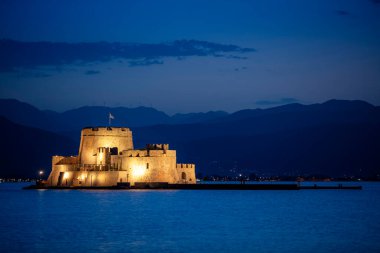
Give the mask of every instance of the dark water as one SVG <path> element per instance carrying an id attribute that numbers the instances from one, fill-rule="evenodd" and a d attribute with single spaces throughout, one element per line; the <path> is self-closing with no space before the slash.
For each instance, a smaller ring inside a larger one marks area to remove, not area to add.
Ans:
<path id="1" fill-rule="evenodd" d="M 69 190 L 65 191 L 43 190 L 20 190 L 26 184 L 12 184 L 2 183 L 0 187 L 0 252 L 191 252 L 380 252 L 380 183 L 361 183 L 364 187 L 363 191 L 347 190 L 258 191 L 193 191 L 189 190 L 175 191 L 91 191 Z"/>

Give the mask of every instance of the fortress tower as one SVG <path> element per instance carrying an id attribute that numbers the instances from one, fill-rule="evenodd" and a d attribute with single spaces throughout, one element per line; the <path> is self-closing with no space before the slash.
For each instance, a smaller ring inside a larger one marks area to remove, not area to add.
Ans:
<path id="1" fill-rule="evenodd" d="M 108 148 L 111 155 L 118 155 L 120 151 L 127 150 L 133 150 L 132 132 L 128 128 L 108 127 L 90 127 L 82 129 L 79 151 L 78 155 L 80 164 L 97 164 L 97 159 L 99 163 L 99 156 L 95 155 L 99 153 L 99 148 Z"/>
<path id="2" fill-rule="evenodd" d="M 133 149 L 132 133 L 129 128 L 119 127 L 89 127 L 82 129 L 80 146 L 78 156 L 62 157 L 64 156 L 53 156 L 52 161 L 52 170 L 47 181 L 48 186 L 59 187 L 102 187 L 115 186 L 119 183 L 125 183 L 133 185 L 140 183 L 196 184 L 195 164 L 177 164 L 175 150 L 170 150 L 168 144 L 147 144 L 145 148 L 139 149 Z"/>

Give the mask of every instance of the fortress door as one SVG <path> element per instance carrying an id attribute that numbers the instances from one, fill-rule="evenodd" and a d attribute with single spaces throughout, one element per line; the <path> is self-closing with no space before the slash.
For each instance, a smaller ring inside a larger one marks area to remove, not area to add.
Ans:
<path id="1" fill-rule="evenodd" d="M 57 182 L 57 186 L 61 186 L 62 185 L 62 181 L 64 174 L 64 172 L 60 172 L 59 177 Z"/>

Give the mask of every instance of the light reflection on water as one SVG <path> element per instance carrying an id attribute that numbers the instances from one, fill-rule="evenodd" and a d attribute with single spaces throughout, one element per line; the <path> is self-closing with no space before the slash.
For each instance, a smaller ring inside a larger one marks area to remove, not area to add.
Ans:
<path id="1" fill-rule="evenodd" d="M 0 252 L 78 252 L 82 251 L 111 252 L 208 252 L 212 251 L 229 252 L 380 252 L 380 183 L 362 183 L 364 190 L 314 190 L 284 191 L 170 190 L 133 190 L 127 191 L 91 190 L 20 190 L 25 184 L 0 184 Z M 335 185 L 338 183 L 323 183 Z"/>

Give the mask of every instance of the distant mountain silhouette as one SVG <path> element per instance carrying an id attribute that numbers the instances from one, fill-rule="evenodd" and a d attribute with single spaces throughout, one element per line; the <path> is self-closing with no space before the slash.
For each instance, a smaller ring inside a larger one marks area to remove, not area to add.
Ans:
<path id="1" fill-rule="evenodd" d="M 193 113 L 181 114 L 179 113 L 172 116 L 170 120 L 170 123 L 175 124 L 185 124 L 196 123 L 214 120 L 222 118 L 228 115 L 228 113 L 223 111 L 210 111 L 206 113 Z"/>
<path id="2" fill-rule="evenodd" d="M 161 139 L 190 140 L 221 136 L 245 136 L 258 134 L 284 132 L 288 130 L 301 129 L 307 127 L 316 127 L 333 124 L 359 124 L 380 123 L 380 112 L 379 108 L 362 101 L 344 101 L 332 100 L 325 103 L 309 105 L 291 104 L 268 109 L 243 110 L 214 120 L 209 120 L 196 124 L 188 124 L 180 126 L 168 125 L 160 125 L 140 128 L 136 130 L 137 134 L 149 138 L 160 136 Z"/>
<path id="3" fill-rule="evenodd" d="M 108 125 L 108 118 L 110 111 L 115 118 L 112 122 L 112 126 L 145 126 L 153 124 L 160 124 L 169 123 L 170 117 L 164 113 L 152 108 L 142 107 L 132 108 L 118 107 L 114 108 L 95 106 L 87 106 L 76 109 L 67 111 L 59 115 L 61 121 L 66 121 L 65 126 L 67 130 L 80 129 L 84 126 L 89 126 Z"/>
<path id="4" fill-rule="evenodd" d="M 244 173 L 281 174 L 293 175 L 318 174 L 341 177 L 350 175 L 365 176 L 374 176 L 380 173 L 380 157 L 378 153 L 380 149 L 380 109 L 362 101 L 344 101 L 332 100 L 321 104 L 307 105 L 293 104 L 262 110 L 261 109 L 240 111 L 215 120 L 196 124 L 178 125 L 159 125 L 134 129 L 134 139 L 137 145 L 142 145 L 148 141 L 171 143 L 180 155 L 179 159 L 195 162 L 197 166 L 197 171 L 207 174 L 235 174 L 239 171 Z"/>
<path id="5" fill-rule="evenodd" d="M 3 117 L 0 117 L 0 130 L 2 134 L 1 138 L 0 153 L 0 177 L 17 178 L 25 178 L 27 177 L 36 178 L 38 172 L 42 167 L 46 173 L 50 173 L 51 165 L 51 156 L 56 155 L 76 155 L 78 147 L 76 143 L 70 139 L 57 134 L 34 128 L 24 126 L 13 123 Z"/>
<path id="6" fill-rule="evenodd" d="M 286 130 L 282 132 L 258 134 L 243 136 L 221 136 L 196 140 L 180 141 L 173 141 L 174 146 L 183 157 L 179 157 L 180 160 L 189 160 L 197 164 L 197 172 L 203 172 L 203 174 L 230 175 L 235 176 L 239 173 L 245 174 L 294 176 L 301 175 L 320 175 L 338 177 L 352 176 L 379 177 L 380 173 L 380 158 L 379 154 L 380 146 L 380 124 L 359 125 L 353 124 L 328 125 L 290 130 Z"/>
<path id="7" fill-rule="evenodd" d="M 132 128 L 135 147 L 143 147 L 148 143 L 169 143 L 172 149 L 178 149 L 178 161 L 190 161 L 196 163 L 198 172 L 205 174 L 235 175 L 239 173 L 247 174 L 288 175 L 323 175 L 339 177 L 352 175 L 361 176 L 380 177 L 380 108 L 362 101 L 331 100 L 324 103 L 308 105 L 292 104 L 266 109 L 243 110 L 230 114 L 223 112 L 195 113 L 191 114 L 178 114 L 171 117 L 152 108 L 130 108 L 84 107 L 62 113 L 47 111 L 41 111 L 29 105 L 13 100 L 0 100 L 0 114 L 18 123 L 50 130 L 62 134 L 58 136 L 50 133 L 41 138 L 36 139 L 34 143 L 38 147 L 40 142 L 55 142 L 57 137 L 67 141 L 62 135 L 71 136 L 75 152 L 79 143 L 80 129 L 85 126 L 106 125 L 108 113 L 111 111 L 116 118 L 113 124 Z M 8 126 L 12 123 L 3 119 L 1 125 L 6 124 L 9 133 L 14 135 L 15 128 Z M 68 146 L 61 146 L 62 150 L 60 154 L 71 153 L 72 143 Z M 48 157 L 49 149 L 41 149 L 40 157 Z M 8 152 L 18 152 L 16 143 Z"/>
<path id="8" fill-rule="evenodd" d="M 0 99 L 0 116 L 6 117 L 8 119 L 16 123 L 21 124 L 26 126 L 30 126 L 43 129 L 49 129 L 55 131 L 51 129 L 55 129 L 59 124 L 58 120 L 54 113 L 50 111 L 48 112 L 44 112 L 29 104 L 13 99 Z"/>
<path id="9" fill-rule="evenodd" d="M 178 124 L 195 123 L 219 118 L 229 114 L 221 111 L 202 113 L 177 114 L 171 117 L 164 113 L 153 108 L 143 107 L 132 108 L 120 107 L 113 108 L 101 106 L 87 106 L 59 113 L 50 110 L 44 111 L 40 110 L 33 106 L 14 99 L 0 99 L 0 115 L 5 117 L 16 123 L 28 126 L 35 127 L 50 131 L 68 133 L 77 132 L 85 126 L 91 126 L 108 125 L 108 116 L 110 111 L 115 118 L 112 122 L 112 126 L 123 126 L 136 127 L 163 124 Z"/>

